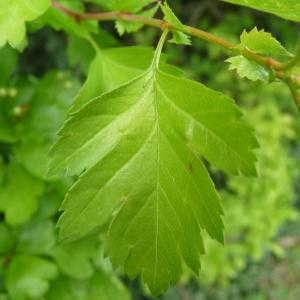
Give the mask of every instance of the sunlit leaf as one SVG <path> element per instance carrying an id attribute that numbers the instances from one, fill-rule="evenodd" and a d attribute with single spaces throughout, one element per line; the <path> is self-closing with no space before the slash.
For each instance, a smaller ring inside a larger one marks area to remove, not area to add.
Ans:
<path id="1" fill-rule="evenodd" d="M 241 42 L 239 47 L 247 49 L 265 56 L 275 57 L 277 56 L 281 57 L 293 55 L 287 51 L 281 44 L 278 40 L 277 40 L 269 33 L 263 30 L 259 30 L 255 27 L 250 31 L 248 32 L 244 30 L 239 38 Z"/>
<path id="2" fill-rule="evenodd" d="M 25 42 L 25 35 L 26 31 L 25 22 L 34 20 L 41 15 L 47 10 L 50 5 L 50 0 L 16 0 L 12 1 L 8 0 L 1 0 L 0 5 L 0 47 L 1 47 L 8 42 L 12 47 L 20 49 L 22 48 Z"/>
<path id="3" fill-rule="evenodd" d="M 135 32 L 142 28 L 145 25 L 142 23 L 132 22 L 124 21 L 119 20 L 121 21 L 116 21 L 116 27 L 118 31 L 119 34 L 122 35 L 126 32 L 130 33 Z M 157 11 L 159 7 L 158 3 L 157 5 L 156 5 L 149 9 L 136 14 L 136 15 L 149 18 L 153 17 Z"/>
<path id="4" fill-rule="evenodd" d="M 65 170 L 70 174 L 77 174 L 86 170 L 67 195 L 62 207 L 64 211 L 59 222 L 61 239 L 69 240 L 81 237 L 109 221 L 110 227 L 107 234 L 108 244 L 107 251 L 114 266 L 122 266 L 130 278 L 141 274 L 153 293 L 158 294 L 177 281 L 182 271 L 182 261 L 197 273 L 200 267 L 199 256 L 204 251 L 200 230 L 205 230 L 216 240 L 223 242 L 223 226 L 221 218 L 222 211 L 218 195 L 200 156 L 203 157 L 220 169 L 235 174 L 255 174 L 253 149 L 257 145 L 250 128 L 239 120 L 241 115 L 231 99 L 198 83 L 170 75 L 151 65 L 146 71 L 126 84 L 92 100 L 80 110 L 72 115 L 60 132 L 60 139 L 50 153 L 53 158 L 50 169 L 51 174 Z"/>
<path id="5" fill-rule="evenodd" d="M 236 70 L 238 74 L 241 78 L 247 78 L 253 81 L 257 81 L 258 80 L 263 81 L 267 81 L 269 77 L 269 73 L 267 69 L 253 61 L 249 60 L 240 54 L 239 56 L 235 56 L 227 59 L 226 62 L 230 63 L 229 70 Z"/>
<path id="6" fill-rule="evenodd" d="M 171 24 L 172 25 L 179 30 L 184 30 L 184 26 L 174 13 L 170 7 L 167 3 L 168 2 L 164 2 L 161 6 L 161 8 L 164 14 L 164 20 Z M 176 31 L 172 33 L 173 36 L 170 42 L 177 44 L 191 45 L 190 37 L 182 32 L 178 31 Z"/>

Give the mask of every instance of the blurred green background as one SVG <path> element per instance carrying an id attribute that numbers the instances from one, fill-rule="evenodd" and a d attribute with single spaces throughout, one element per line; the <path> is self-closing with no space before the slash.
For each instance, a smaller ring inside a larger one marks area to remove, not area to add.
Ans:
<path id="1" fill-rule="evenodd" d="M 89 63 L 93 56 L 93 49 L 84 41 L 73 35 L 67 35 L 48 26 L 39 29 L 43 19 L 29 25 L 28 47 L 20 54 L 7 46 L 0 50 L 0 300 L 47 299 L 52 300 L 153 299 L 138 278 L 133 281 L 113 271 L 108 261 L 102 257 L 103 235 L 92 236 L 68 245 L 56 245 L 57 234 L 55 224 L 59 215 L 58 208 L 72 180 L 61 177 L 50 180 L 44 179 L 48 159 L 47 153 L 66 115 L 69 105 L 85 79 Z M 261 148 L 257 150 L 259 178 L 228 177 L 212 168 L 211 173 L 222 196 L 225 213 L 225 247 L 206 238 L 206 254 L 202 259 L 202 270 L 197 278 L 187 271 L 178 285 L 156 299 L 173 300 L 241 300 L 295 300 L 300 299 L 300 237 L 299 232 L 300 194 L 300 121 L 288 90 L 283 84 L 275 82 L 269 85 L 242 80 L 224 63 L 229 54 L 217 46 L 193 39 L 192 47 L 168 44 L 165 49 L 169 56 L 169 61 L 181 67 L 187 76 L 234 97 L 255 130 Z M 236 43 L 243 29 L 250 30 L 255 26 L 270 32 L 292 52 L 299 38 L 300 26 L 275 17 L 251 10 L 226 4 L 216 0 L 168 1 L 178 16 L 186 24 L 207 30 Z M 112 23 L 105 23 L 94 37 L 102 47 L 140 44 L 147 46 L 154 46 L 160 34 L 157 29 L 144 28 L 137 33 L 119 37 Z M 97 9 L 92 5 L 88 5 L 89 10 Z"/>

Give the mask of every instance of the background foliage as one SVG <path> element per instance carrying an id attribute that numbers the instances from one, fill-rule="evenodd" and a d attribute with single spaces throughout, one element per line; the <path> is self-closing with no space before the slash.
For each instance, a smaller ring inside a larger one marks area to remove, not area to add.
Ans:
<path id="1" fill-rule="evenodd" d="M 89 300 L 98 299 L 146 299 L 151 298 L 146 288 L 137 280 L 132 282 L 112 271 L 110 264 L 102 255 L 103 241 L 101 235 L 92 236 L 68 245 L 56 244 L 57 233 L 55 226 L 59 213 L 58 209 L 65 194 L 72 182 L 62 177 L 55 177 L 45 180 L 49 149 L 72 101 L 87 74 L 88 66 L 94 54 L 90 45 L 79 38 L 81 32 L 73 32 L 59 15 L 49 15 L 29 24 L 28 47 L 20 54 L 8 46 L 0 49 L 0 220 L 0 300 L 51 299 Z M 168 43 L 166 51 L 171 55 L 171 61 L 181 66 L 189 77 L 199 80 L 234 97 L 246 113 L 247 119 L 255 127 L 261 147 L 257 152 L 259 178 L 229 177 L 211 168 L 211 173 L 222 192 L 225 212 L 226 239 L 225 248 L 207 239 L 207 253 L 203 258 L 203 267 L 198 279 L 187 272 L 178 286 L 168 291 L 161 299 L 299 299 L 300 261 L 298 228 L 299 224 L 299 123 L 287 89 L 277 82 L 268 86 L 240 79 L 232 72 L 228 72 L 224 50 L 195 39 L 192 47 L 174 46 Z M 172 6 L 179 17 L 187 24 L 207 29 L 236 42 L 243 29 L 251 30 L 255 26 L 270 32 L 276 37 L 291 51 L 300 30 L 295 24 L 280 20 L 276 17 L 214 1 L 172 1 Z M 158 31 L 147 27 L 132 35 L 118 36 L 112 24 L 103 24 L 103 30 L 95 30 L 95 39 L 102 47 L 138 44 L 152 46 L 157 40 Z M 94 22 L 87 22 L 87 26 L 95 27 Z M 45 22 L 51 25 L 40 29 Z M 61 32 L 63 27 L 70 35 Z"/>

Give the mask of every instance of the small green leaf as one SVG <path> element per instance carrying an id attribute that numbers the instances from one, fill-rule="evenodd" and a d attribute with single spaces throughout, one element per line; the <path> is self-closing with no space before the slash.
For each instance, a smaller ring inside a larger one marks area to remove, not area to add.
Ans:
<path id="1" fill-rule="evenodd" d="M 172 34 L 172 38 L 168 41 L 175 44 L 190 45 L 191 45 L 191 41 L 189 36 L 183 33 L 178 31 L 179 32 L 173 32 Z"/>
<path id="2" fill-rule="evenodd" d="M 239 56 L 235 56 L 230 58 L 226 60 L 229 64 L 230 62 L 229 70 L 236 70 L 238 74 L 241 78 L 247 78 L 253 81 L 255 81 L 259 80 L 264 82 L 268 81 L 269 77 L 269 71 L 262 66 L 254 62 L 249 60 L 240 54 Z"/>
<path id="3" fill-rule="evenodd" d="M 125 32 L 132 33 L 137 31 L 143 27 L 144 25 L 141 23 L 136 23 L 125 21 L 123 21 L 119 20 L 121 21 L 116 21 L 116 27 L 119 34 L 120 35 L 122 36 Z M 154 16 L 157 11 L 159 7 L 159 5 L 158 4 L 153 7 L 149 9 L 136 14 L 136 15 L 150 18 Z"/>
<path id="4" fill-rule="evenodd" d="M 164 15 L 164 20 L 166 21 L 176 28 L 180 30 L 183 30 L 184 28 L 184 26 L 174 13 L 170 7 L 167 3 L 166 0 L 161 6 L 162 11 Z"/>
<path id="5" fill-rule="evenodd" d="M 276 56 L 281 57 L 281 56 L 286 57 L 293 55 L 287 51 L 271 34 L 263 30 L 259 30 L 255 27 L 249 32 L 243 31 L 240 37 L 240 42 L 241 40 L 240 47 L 243 48 L 248 49 L 259 54 L 267 56 L 276 57 Z"/>
<path id="6" fill-rule="evenodd" d="M 68 193 L 62 206 L 63 212 L 59 222 L 60 238 L 66 240 L 78 239 L 104 224 L 111 224 L 107 233 L 107 252 L 114 266 L 121 266 L 130 277 L 141 275 L 153 293 L 158 294 L 167 289 L 170 284 L 177 282 L 182 272 L 182 261 L 197 274 L 200 266 L 199 255 L 204 252 L 201 233 L 205 229 L 213 238 L 223 243 L 223 224 L 221 218 L 222 211 L 218 194 L 200 156 L 219 168 L 233 174 L 255 174 L 255 157 L 252 150 L 257 144 L 250 128 L 240 120 L 241 114 L 234 104 L 233 100 L 198 83 L 170 75 L 154 67 L 158 56 L 157 52 L 153 64 L 139 76 L 125 84 L 92 100 L 80 110 L 72 114 L 60 133 L 60 139 L 51 151 L 52 160 L 49 172 L 56 172 L 67 170 L 69 174 L 77 174 L 86 170 Z"/>
<path id="7" fill-rule="evenodd" d="M 184 30 L 185 28 L 184 26 L 174 13 L 167 3 L 168 2 L 163 2 L 165 3 L 161 5 L 161 8 L 164 14 L 164 20 L 166 21 L 179 30 Z M 170 42 L 177 44 L 191 45 L 191 41 L 189 36 L 184 33 L 179 31 L 176 31 L 172 33 L 173 36 Z"/>
<path id="8" fill-rule="evenodd" d="M 50 0 L 17 0 L 13 1 L 7 0 L 1 0 L 0 5 L 0 48 L 8 42 L 11 46 L 18 49 L 22 49 L 24 45 L 25 41 L 25 34 L 26 30 L 25 23 L 27 21 L 31 21 L 35 19 L 41 15 L 47 10 L 50 5 Z"/>
<path id="9" fill-rule="evenodd" d="M 269 13 L 279 16 L 285 19 L 300 22 L 300 4 L 299 0 L 244 0 L 224 0 L 222 1 L 228 2 L 234 4 L 246 6 L 251 8 Z"/>
<path id="10" fill-rule="evenodd" d="M 243 31 L 240 37 L 240 43 L 238 46 L 239 49 L 245 49 L 250 50 L 261 55 L 273 57 L 288 57 L 292 55 L 269 33 L 268 33 L 263 30 L 258 31 L 256 27 L 249 32 Z M 240 55 L 229 58 L 230 59 L 225 60 L 230 63 L 229 70 L 236 70 L 239 76 L 243 78 L 247 78 L 253 81 L 257 81 L 258 80 L 266 82 L 269 80 L 271 74 L 269 70 L 263 66 L 241 55 Z"/>
<path id="11" fill-rule="evenodd" d="M 35 256 L 19 255 L 15 255 L 9 265 L 7 273 L 6 281 L 6 285 L 9 295 L 12 300 L 26 300 L 28 299 L 35 300 L 41 299 L 47 291 L 49 287 L 49 281 L 54 279 L 58 276 L 58 271 L 56 267 L 53 263 L 48 260 L 44 259 Z"/>
<path id="12" fill-rule="evenodd" d="M 17 225 L 25 223 L 29 221 L 34 213 L 37 209 L 38 203 L 38 198 L 42 193 L 44 189 L 44 183 L 31 175 L 19 165 L 15 163 L 10 163 L 6 170 L 5 178 L 4 179 L 0 191 L 0 211 L 4 212 L 6 222 L 11 225 Z"/>

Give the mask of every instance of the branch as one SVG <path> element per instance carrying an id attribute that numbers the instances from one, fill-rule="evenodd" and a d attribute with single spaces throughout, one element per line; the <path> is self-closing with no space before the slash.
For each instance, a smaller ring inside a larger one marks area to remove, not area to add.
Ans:
<path id="1" fill-rule="evenodd" d="M 188 26 L 184 26 L 182 30 L 177 29 L 171 24 L 166 21 L 160 19 L 147 17 L 123 12 L 116 12 L 84 13 L 77 13 L 67 8 L 56 1 L 52 1 L 53 8 L 57 9 L 65 14 L 75 18 L 78 22 L 82 20 L 93 20 L 104 21 L 119 20 L 137 23 L 141 23 L 145 25 L 156 27 L 162 30 L 167 29 L 171 31 L 180 31 L 184 33 L 207 41 L 220 46 L 235 53 L 241 54 L 245 57 L 273 71 L 275 76 L 276 77 L 282 80 L 286 80 L 286 76 L 283 70 L 290 66 L 291 64 L 294 65 L 294 60 L 300 60 L 300 50 L 298 58 L 292 58 L 292 61 L 285 64 L 278 61 L 270 57 L 263 56 L 247 49 L 239 50 L 235 44 L 231 42 L 210 33 L 194 27 Z"/>

